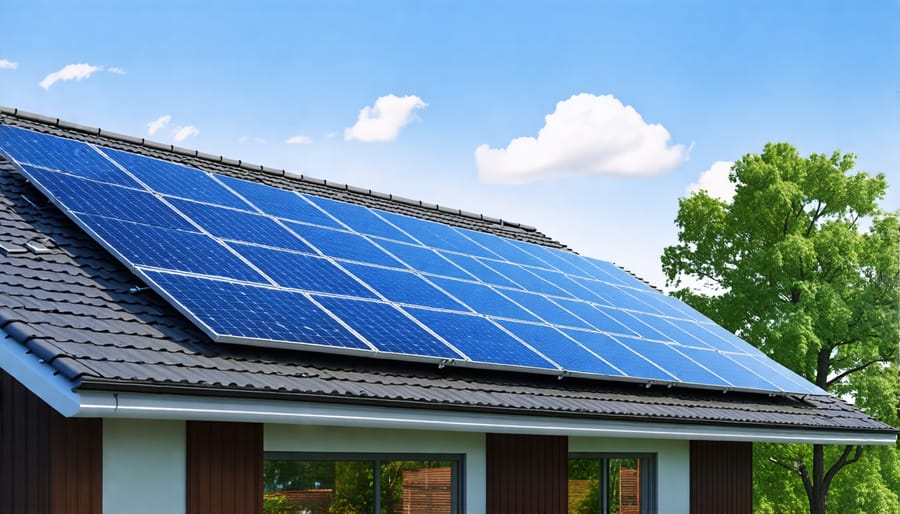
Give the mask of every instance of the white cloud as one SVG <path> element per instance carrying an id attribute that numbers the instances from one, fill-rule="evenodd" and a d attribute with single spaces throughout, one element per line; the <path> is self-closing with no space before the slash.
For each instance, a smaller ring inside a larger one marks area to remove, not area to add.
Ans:
<path id="1" fill-rule="evenodd" d="M 413 110 L 425 108 L 427 104 L 418 97 L 412 95 L 400 97 L 390 94 L 376 99 L 374 106 L 366 106 L 360 112 L 356 124 L 352 127 L 345 129 L 344 134 L 345 140 L 357 140 L 365 142 L 382 142 L 395 140 L 399 134 L 399 130 L 413 120 Z"/>
<path id="2" fill-rule="evenodd" d="M 733 162 L 729 161 L 717 161 L 712 164 L 709 169 L 701 173 L 698 181 L 688 185 L 685 192 L 689 195 L 704 189 L 710 196 L 727 202 L 731 202 L 735 194 L 735 184 L 729 180 L 729 175 Z"/>
<path id="3" fill-rule="evenodd" d="M 15 70 L 19 67 L 17 62 L 13 62 L 6 59 L 0 59 L 0 69 L 4 69 Z"/>
<path id="4" fill-rule="evenodd" d="M 174 142 L 182 142 L 187 139 L 195 136 L 199 135 L 199 131 L 196 127 L 192 126 L 182 126 L 177 128 L 173 137 Z"/>
<path id="5" fill-rule="evenodd" d="M 303 135 L 296 135 L 286 139 L 284 143 L 291 145 L 303 145 L 310 144 L 312 141 L 310 137 Z"/>
<path id="6" fill-rule="evenodd" d="M 506 148 L 491 148 L 486 144 L 480 145 L 475 152 L 480 179 L 485 182 L 500 183 L 523 183 L 563 175 L 593 175 L 647 176 L 661 173 L 682 164 L 688 157 L 689 149 L 680 144 L 672 146 L 669 133 L 661 124 L 648 124 L 633 107 L 624 105 L 612 95 L 597 96 L 592 94 L 582 93 L 557 103 L 555 111 L 545 117 L 545 124 L 536 137 L 520 137 L 512 140 Z"/>
<path id="7" fill-rule="evenodd" d="M 154 135 L 160 130 L 166 127 L 170 123 L 172 119 L 172 115 L 163 115 L 147 124 L 148 132 L 150 135 Z"/>
<path id="8" fill-rule="evenodd" d="M 127 73 L 124 69 L 117 67 L 110 67 L 106 69 L 107 72 L 118 75 L 124 75 Z"/>
<path id="9" fill-rule="evenodd" d="M 70 64 L 55 72 L 51 73 L 44 78 L 38 85 L 47 91 L 53 84 L 59 81 L 81 80 L 89 78 L 95 72 L 103 69 L 103 66 L 95 66 L 83 63 L 81 64 Z"/>

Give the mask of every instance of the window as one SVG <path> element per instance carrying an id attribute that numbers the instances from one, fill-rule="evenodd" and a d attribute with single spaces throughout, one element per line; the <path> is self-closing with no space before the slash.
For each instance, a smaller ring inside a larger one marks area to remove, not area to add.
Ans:
<path id="1" fill-rule="evenodd" d="M 568 514 L 646 514 L 656 512 L 656 483 L 655 456 L 651 454 L 571 454 L 568 463 Z"/>
<path id="2" fill-rule="evenodd" d="M 417 513 L 440 514 L 456 514 L 460 513 L 462 455 L 416 455 L 316 454 L 292 453 L 266 453 L 264 464 L 264 514 L 325 514 L 329 513 L 410 514 Z"/>

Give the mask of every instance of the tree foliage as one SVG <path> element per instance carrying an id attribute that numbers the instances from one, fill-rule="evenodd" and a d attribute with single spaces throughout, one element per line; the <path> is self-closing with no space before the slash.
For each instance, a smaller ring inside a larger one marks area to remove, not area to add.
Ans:
<path id="1" fill-rule="evenodd" d="M 896 425 L 900 395 L 898 383 L 898 350 L 900 286 L 900 228 L 896 212 L 884 212 L 877 203 L 884 198 L 887 182 L 883 174 L 873 175 L 854 171 L 855 156 L 836 152 L 829 156 L 814 153 L 805 159 L 788 143 L 767 144 L 761 154 L 747 154 L 733 165 L 730 177 L 737 190 L 731 202 L 710 197 L 704 190 L 680 200 L 677 220 L 679 243 L 664 250 L 662 261 L 669 285 L 680 288 L 673 293 L 786 366 L 829 392 L 854 400 L 857 406 L 879 419 Z M 798 447 L 761 446 L 781 462 L 818 465 L 816 480 L 828 479 L 829 463 L 837 462 L 846 450 Z M 757 478 L 762 481 L 789 474 L 783 469 L 757 461 Z M 864 481 L 870 491 L 881 490 L 897 468 L 880 466 L 879 482 Z M 887 448 L 860 458 L 870 466 L 887 453 L 897 458 L 896 448 Z M 839 512 L 854 512 L 831 506 L 835 498 L 865 502 L 842 489 L 828 504 Z M 796 505 L 784 497 L 774 512 L 792 511 Z M 803 492 L 803 486 L 796 484 L 771 489 L 773 495 L 782 490 Z M 896 495 L 881 495 L 896 512 L 900 509 Z M 838 473 L 832 483 L 848 488 L 851 484 Z M 766 511 L 766 493 L 757 496 L 757 508 Z M 823 503 L 828 483 L 817 493 Z M 852 461 L 856 451 L 850 449 L 845 459 Z"/>

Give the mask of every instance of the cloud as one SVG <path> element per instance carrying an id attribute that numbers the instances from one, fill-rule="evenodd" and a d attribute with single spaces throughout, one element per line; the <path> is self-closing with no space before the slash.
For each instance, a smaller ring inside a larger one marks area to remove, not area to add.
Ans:
<path id="1" fill-rule="evenodd" d="M 173 137 L 174 142 L 182 142 L 187 139 L 199 135 L 199 131 L 196 127 L 192 126 L 180 126 L 182 127 L 177 127 Z"/>
<path id="2" fill-rule="evenodd" d="M 110 67 L 106 69 L 107 72 L 118 75 L 124 75 L 128 73 L 123 69 L 118 67 L 117 67 Z"/>
<path id="3" fill-rule="evenodd" d="M 147 124 L 148 131 L 149 135 L 154 135 L 160 130 L 166 127 L 170 123 L 172 119 L 172 115 L 163 115 Z"/>
<path id="4" fill-rule="evenodd" d="M 722 200 L 726 202 L 731 202 L 735 194 L 735 184 L 728 179 L 733 162 L 729 161 L 716 161 L 711 165 L 709 169 L 701 173 L 698 181 L 688 185 L 685 191 L 688 195 L 692 194 L 701 190 L 705 190 L 709 196 Z"/>
<path id="5" fill-rule="evenodd" d="M 4 69 L 15 70 L 19 67 L 17 62 L 13 62 L 6 59 L 0 59 L 0 69 Z"/>
<path id="6" fill-rule="evenodd" d="M 378 98 L 372 107 L 366 106 L 360 112 L 356 124 L 352 127 L 345 129 L 344 134 L 345 140 L 357 140 L 365 142 L 383 142 L 395 140 L 399 134 L 399 130 L 413 119 L 413 110 L 425 108 L 427 104 L 418 97 L 412 95 L 400 97 L 391 94 Z"/>
<path id="7" fill-rule="evenodd" d="M 103 69 L 103 66 L 95 66 L 83 63 L 81 64 L 70 64 L 55 72 L 51 73 L 44 78 L 38 85 L 47 91 L 53 84 L 59 81 L 81 80 L 89 78 L 95 72 Z"/>
<path id="8" fill-rule="evenodd" d="M 494 183 L 524 183 L 564 175 L 600 175 L 645 176 L 658 174 L 682 164 L 688 157 L 689 149 L 682 145 L 671 145 L 669 132 L 660 124 L 648 124 L 633 107 L 624 105 L 612 95 L 597 96 L 592 94 L 582 93 L 557 103 L 555 111 L 545 117 L 545 124 L 536 137 L 520 137 L 512 140 L 506 148 L 491 148 L 486 144 L 480 145 L 475 152 L 480 181 Z"/>
<path id="9" fill-rule="evenodd" d="M 303 135 L 296 135 L 286 139 L 284 143 L 291 145 L 303 145 L 310 144 L 312 141 L 310 137 Z"/>

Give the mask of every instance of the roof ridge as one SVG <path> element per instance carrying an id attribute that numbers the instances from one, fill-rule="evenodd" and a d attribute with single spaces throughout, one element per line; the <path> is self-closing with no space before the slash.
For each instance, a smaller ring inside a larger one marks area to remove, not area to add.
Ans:
<path id="1" fill-rule="evenodd" d="M 350 191 L 400 203 L 443 212 L 502 226 L 507 226 L 529 232 L 538 232 L 536 227 L 463 210 L 363 188 L 333 181 L 313 177 L 300 173 L 245 162 L 238 159 L 234 159 L 167 144 L 88 126 L 14 108 L 0 105 L 0 114 L 23 120 L 110 139 L 114 141 L 143 146 L 148 148 L 194 158 L 214 163 L 230 165 L 254 172 L 259 172 L 324 186 L 339 190 Z M 565 249 L 568 245 L 559 244 Z"/>

